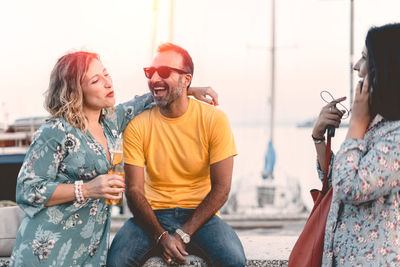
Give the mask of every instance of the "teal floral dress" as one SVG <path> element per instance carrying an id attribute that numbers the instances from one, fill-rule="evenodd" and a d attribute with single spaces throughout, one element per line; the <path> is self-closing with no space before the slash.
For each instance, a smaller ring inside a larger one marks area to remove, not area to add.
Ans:
<path id="1" fill-rule="evenodd" d="M 98 267 L 106 264 L 109 237 L 110 221 L 110 210 L 104 199 L 87 199 L 82 203 L 72 202 L 50 207 L 45 206 L 58 184 L 73 184 L 77 179 L 87 182 L 101 174 L 106 174 L 111 164 L 107 161 L 105 149 L 93 138 L 89 132 L 85 133 L 71 125 L 63 119 L 57 118 L 49 120 L 38 129 L 34 136 L 33 140 L 20 171 L 17 183 L 16 197 L 18 205 L 23 209 L 26 214 L 20 226 L 15 245 L 11 258 L 11 266 L 87 266 Z M 144 110 L 151 107 L 153 99 L 149 93 L 126 103 L 116 106 L 114 112 L 101 121 L 109 148 L 114 144 L 116 139 L 133 117 Z"/>
<path id="2" fill-rule="evenodd" d="M 372 123 L 363 139 L 349 139 L 344 142 L 331 164 L 331 182 L 333 189 L 333 198 L 326 225 L 323 260 L 322 266 L 400 266 L 400 128 L 400 121 L 387 121 L 378 115 Z M 323 178 L 323 173 L 319 168 L 319 177 Z"/>

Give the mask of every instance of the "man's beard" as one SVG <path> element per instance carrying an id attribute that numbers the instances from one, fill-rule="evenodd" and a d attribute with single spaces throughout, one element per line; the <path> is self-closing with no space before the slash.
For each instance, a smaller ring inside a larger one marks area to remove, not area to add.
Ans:
<path id="1" fill-rule="evenodd" d="M 153 88 L 157 86 L 162 85 L 167 89 L 167 95 L 162 97 L 153 96 L 157 106 L 163 109 L 169 109 L 170 104 L 177 99 L 182 96 L 183 89 L 182 86 L 182 78 L 179 78 L 177 87 L 169 87 L 169 85 L 168 84 L 164 82 L 160 82 L 149 85 Z"/>

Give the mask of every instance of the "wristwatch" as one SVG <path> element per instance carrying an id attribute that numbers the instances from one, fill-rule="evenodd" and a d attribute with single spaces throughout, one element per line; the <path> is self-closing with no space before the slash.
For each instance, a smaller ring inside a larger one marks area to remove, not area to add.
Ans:
<path id="1" fill-rule="evenodd" d="M 187 244 L 190 243 L 191 238 L 190 237 L 190 236 L 181 229 L 177 228 L 175 232 L 179 235 L 183 242 L 183 243 Z"/>

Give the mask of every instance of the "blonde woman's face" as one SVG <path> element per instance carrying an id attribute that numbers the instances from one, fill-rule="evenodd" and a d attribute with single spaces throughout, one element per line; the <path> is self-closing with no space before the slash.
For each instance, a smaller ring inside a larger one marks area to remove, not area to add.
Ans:
<path id="1" fill-rule="evenodd" d="M 110 76 L 107 71 L 99 60 L 94 59 L 90 64 L 81 85 L 83 93 L 84 103 L 84 107 L 92 109 L 99 109 L 113 107 L 115 104 L 114 92 L 113 87 L 112 80 Z"/>

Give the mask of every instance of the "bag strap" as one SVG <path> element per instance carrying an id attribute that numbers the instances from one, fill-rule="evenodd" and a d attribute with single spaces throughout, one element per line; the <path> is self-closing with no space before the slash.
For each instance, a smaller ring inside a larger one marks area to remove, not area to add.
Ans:
<path id="1" fill-rule="evenodd" d="M 322 193 L 326 193 L 328 190 L 328 175 L 330 163 L 331 157 L 331 137 L 328 133 L 327 135 L 326 154 L 325 166 L 324 171 L 323 184 Z"/>

